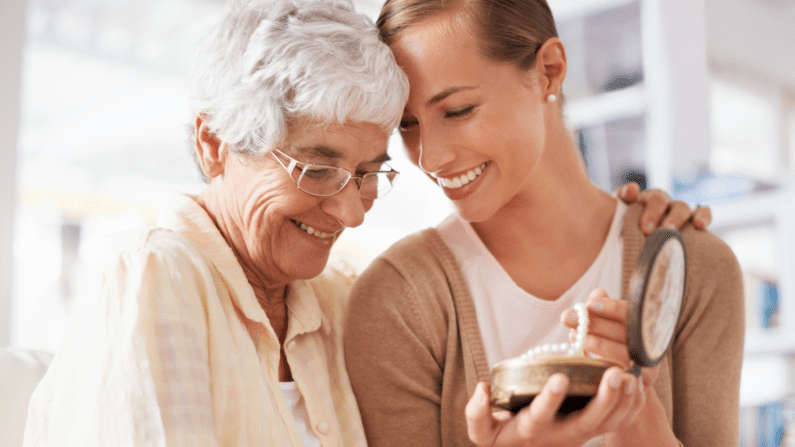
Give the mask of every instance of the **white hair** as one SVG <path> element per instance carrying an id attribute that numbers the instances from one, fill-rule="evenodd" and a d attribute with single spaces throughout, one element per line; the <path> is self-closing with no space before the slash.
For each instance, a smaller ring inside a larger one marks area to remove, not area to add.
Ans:
<path id="1" fill-rule="evenodd" d="M 196 61 L 194 87 L 196 105 L 194 112 L 201 115 L 209 130 L 238 153 L 266 153 L 287 139 L 290 121 L 307 117 L 325 122 L 342 124 L 349 121 L 368 122 L 378 125 L 386 132 L 391 132 L 398 124 L 408 97 L 408 81 L 388 47 L 380 40 L 373 22 L 366 16 L 355 11 L 351 0 L 261 0 L 231 2 L 222 21 L 206 42 Z"/>

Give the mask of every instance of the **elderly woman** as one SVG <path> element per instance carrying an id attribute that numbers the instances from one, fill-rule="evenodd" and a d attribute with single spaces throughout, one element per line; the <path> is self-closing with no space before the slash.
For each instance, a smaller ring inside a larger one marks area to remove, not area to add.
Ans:
<path id="1" fill-rule="evenodd" d="M 387 165 L 387 137 L 399 120 L 409 91 L 406 79 L 368 18 L 355 12 L 351 2 L 270 0 L 232 7 L 202 53 L 193 145 L 206 185 L 198 196 L 176 195 L 167 199 L 158 225 L 121 234 L 77 301 L 63 346 L 31 400 L 25 445 L 123 446 L 127 445 L 320 446 L 365 446 L 360 417 L 345 368 L 341 340 L 341 312 L 353 278 L 326 266 L 332 244 L 345 228 L 358 226 L 375 200 L 388 192 L 398 174 Z"/>

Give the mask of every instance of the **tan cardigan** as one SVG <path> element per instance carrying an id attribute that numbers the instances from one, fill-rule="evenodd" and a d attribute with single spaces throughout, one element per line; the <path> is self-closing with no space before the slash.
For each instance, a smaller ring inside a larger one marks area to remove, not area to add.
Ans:
<path id="1" fill-rule="evenodd" d="M 360 408 L 370 446 L 454 447 L 472 445 L 467 436 L 464 408 L 478 381 L 489 381 L 490 374 L 474 308 L 467 286 L 453 254 L 435 230 L 430 229 L 405 238 L 379 257 L 361 276 L 354 287 L 349 305 L 345 337 L 346 359 L 350 377 Z M 676 436 L 686 446 L 729 446 L 738 444 L 739 385 L 744 336 L 744 307 L 741 271 L 731 250 L 713 234 L 687 227 L 682 230 L 688 257 L 688 280 L 683 312 L 671 350 L 663 361 L 655 387 Z M 622 299 L 626 299 L 627 283 L 645 238 L 639 229 L 640 205 L 630 205 L 625 216 L 622 233 L 624 243 Z"/>

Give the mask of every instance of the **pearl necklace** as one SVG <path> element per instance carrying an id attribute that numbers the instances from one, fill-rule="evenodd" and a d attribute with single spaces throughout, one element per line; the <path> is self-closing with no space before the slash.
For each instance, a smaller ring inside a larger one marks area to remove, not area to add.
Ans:
<path id="1" fill-rule="evenodd" d="M 574 344 L 566 343 L 561 343 L 545 344 L 538 347 L 532 348 L 519 357 L 523 360 L 528 360 L 534 356 L 542 354 L 547 354 L 564 353 L 569 356 L 582 356 L 585 339 L 587 335 L 589 323 L 589 316 L 588 311 L 584 303 L 578 303 L 574 305 L 574 310 L 577 311 L 578 318 L 578 322 L 576 338 Z"/>

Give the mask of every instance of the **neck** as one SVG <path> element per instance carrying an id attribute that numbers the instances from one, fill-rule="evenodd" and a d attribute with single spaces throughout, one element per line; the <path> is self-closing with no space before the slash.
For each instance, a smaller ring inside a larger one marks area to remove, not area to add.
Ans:
<path id="1" fill-rule="evenodd" d="M 248 251 L 244 237 L 240 230 L 241 226 L 234 223 L 234 218 L 231 212 L 224 212 L 223 204 L 213 192 L 211 188 L 205 188 L 199 196 L 197 201 L 206 211 L 224 238 L 237 259 L 256 298 L 268 317 L 274 330 L 282 342 L 286 331 L 287 318 L 286 307 L 286 291 L 289 280 L 285 278 L 275 280 L 263 273 L 264 269 L 259 267 Z"/>

